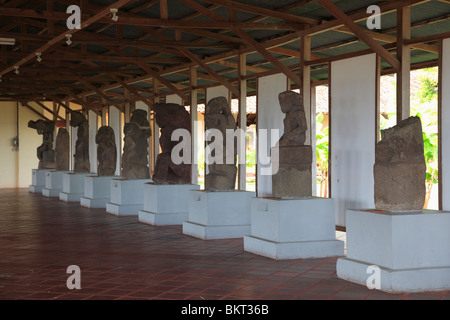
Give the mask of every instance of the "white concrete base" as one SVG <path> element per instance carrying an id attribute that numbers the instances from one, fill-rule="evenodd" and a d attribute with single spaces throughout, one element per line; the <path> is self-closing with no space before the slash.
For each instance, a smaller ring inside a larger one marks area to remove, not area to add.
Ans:
<path id="1" fill-rule="evenodd" d="M 38 193 L 42 194 L 42 189 L 45 188 L 46 180 L 46 173 L 53 169 L 32 169 L 32 183 L 29 187 L 29 192 L 34 193 Z"/>
<path id="2" fill-rule="evenodd" d="M 48 171 L 46 174 L 46 181 L 45 188 L 42 189 L 42 195 L 46 197 L 58 197 L 59 199 L 59 195 L 62 191 L 63 187 L 63 178 L 64 174 L 70 172 L 68 171 Z"/>
<path id="3" fill-rule="evenodd" d="M 59 195 L 60 200 L 67 202 L 80 202 L 80 198 L 84 195 L 84 180 L 86 176 L 93 175 L 92 173 L 78 173 L 71 172 L 63 174 L 63 186 L 62 191 Z"/>
<path id="4" fill-rule="evenodd" d="M 256 196 L 256 192 L 242 191 L 217 191 L 191 190 L 189 196 L 189 210 L 188 221 L 183 222 L 183 233 L 195 237 L 205 240 L 212 239 L 240 238 L 246 235 L 250 234 L 251 227 L 250 210 L 250 199 Z"/>
<path id="5" fill-rule="evenodd" d="M 110 201 L 111 197 L 111 181 L 114 179 L 121 179 L 117 176 L 86 176 L 84 180 L 84 196 L 80 200 L 81 206 L 91 208 L 106 208 L 106 203 Z"/>
<path id="6" fill-rule="evenodd" d="M 143 209 L 144 197 L 143 192 L 145 184 L 153 181 L 150 179 L 138 179 L 134 180 L 120 179 L 112 179 L 110 183 L 110 192 L 111 196 L 110 201 L 106 203 L 106 211 L 114 215 L 123 216 L 138 215 L 138 211 Z"/>
<path id="7" fill-rule="evenodd" d="M 181 225 L 183 222 L 188 220 L 189 194 L 189 190 L 198 190 L 201 186 L 192 184 L 167 184 L 163 185 L 159 184 L 148 183 L 144 185 L 144 203 L 143 210 L 138 211 L 138 218 L 140 222 L 152 225 Z"/>
<path id="8" fill-rule="evenodd" d="M 319 258 L 344 255 L 344 241 L 336 240 L 334 206 L 334 199 L 312 197 L 301 199 L 257 198 L 252 199 L 251 208 L 251 235 L 244 236 L 244 250 L 274 259 L 292 259 Z"/>
<path id="9" fill-rule="evenodd" d="M 346 210 L 346 231 L 347 253 L 346 258 L 339 258 L 337 262 L 337 277 L 360 284 L 367 285 L 368 280 L 373 281 L 374 270 L 368 270 L 368 266 L 378 266 L 380 271 L 379 289 L 388 292 L 412 292 L 450 290 L 450 212 L 431 210 L 426 210 L 411 212 L 389 212 Z"/>

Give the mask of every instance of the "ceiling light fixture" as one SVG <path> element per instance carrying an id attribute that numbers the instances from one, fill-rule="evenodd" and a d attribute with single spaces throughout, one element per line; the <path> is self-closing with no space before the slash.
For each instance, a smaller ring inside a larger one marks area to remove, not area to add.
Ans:
<path id="1" fill-rule="evenodd" d="M 15 45 L 15 39 L 13 38 L 0 38 L 0 45 Z"/>
<path id="2" fill-rule="evenodd" d="M 70 34 L 66 34 L 66 42 L 69 47 L 72 43 L 71 39 L 72 35 Z"/>
<path id="3" fill-rule="evenodd" d="M 14 66 L 15 71 L 15 75 L 16 73 L 18 76 L 19 72 L 19 66 Z"/>
<path id="4" fill-rule="evenodd" d="M 39 52 L 36 53 L 37 59 L 37 61 L 40 62 L 42 61 L 41 55 L 43 54 Z"/>
<path id="5" fill-rule="evenodd" d="M 118 9 L 114 8 L 112 8 L 110 9 L 111 15 L 111 20 L 115 21 L 115 23 L 118 19 L 118 16 L 117 15 Z"/>

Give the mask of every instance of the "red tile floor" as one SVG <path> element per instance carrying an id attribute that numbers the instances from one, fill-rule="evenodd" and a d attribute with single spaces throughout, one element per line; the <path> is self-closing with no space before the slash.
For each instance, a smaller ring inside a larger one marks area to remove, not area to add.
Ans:
<path id="1" fill-rule="evenodd" d="M 243 239 L 219 240 L 202 240 L 183 235 L 181 226 L 155 227 L 138 222 L 137 217 L 119 217 L 106 213 L 105 209 L 87 209 L 76 203 L 66 203 L 57 199 L 29 193 L 26 189 L 2 189 L 0 193 L 0 299 L 65 300 L 163 299 L 192 300 L 261 300 L 386 299 L 450 299 L 450 291 L 401 294 L 389 294 L 339 279 L 336 275 L 336 258 L 306 259 L 277 261 L 243 251 Z M 69 276 L 66 268 L 71 265 L 78 265 L 81 271 L 81 290 L 69 290 L 65 284 Z"/>

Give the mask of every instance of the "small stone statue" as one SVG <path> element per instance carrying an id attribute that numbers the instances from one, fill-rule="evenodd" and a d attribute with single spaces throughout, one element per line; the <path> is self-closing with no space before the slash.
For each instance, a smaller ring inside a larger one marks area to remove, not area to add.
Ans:
<path id="1" fill-rule="evenodd" d="M 307 125 L 302 98 L 301 94 L 291 91 L 286 91 L 279 94 L 279 101 L 282 112 L 286 114 L 284 121 L 284 133 L 275 147 L 271 151 L 272 168 L 277 171 L 272 174 L 272 192 L 273 196 L 283 198 L 303 198 L 312 196 L 312 173 L 311 169 L 312 161 L 312 148 L 308 145 L 304 145 L 306 137 Z"/>
<path id="2" fill-rule="evenodd" d="M 69 171 L 70 161 L 70 137 L 69 133 L 66 128 L 59 128 L 56 140 L 55 150 L 56 168 L 57 171 Z"/>
<path id="3" fill-rule="evenodd" d="M 147 111 L 138 109 L 133 112 L 133 113 L 129 123 L 126 123 L 124 127 L 124 146 L 122 158 L 122 177 L 126 179 L 150 179 L 150 174 L 148 164 L 148 140 L 151 135 L 151 129 L 147 117 Z"/>
<path id="4" fill-rule="evenodd" d="M 89 131 L 88 122 L 84 115 L 80 112 L 76 111 L 71 111 L 71 126 L 78 128 L 77 133 L 77 139 L 75 148 L 74 161 L 74 173 L 90 173 L 89 148 Z"/>
<path id="5" fill-rule="evenodd" d="M 424 154 L 424 149 L 422 127 L 420 117 L 410 117 L 401 121 L 393 127 L 382 131 L 381 138 L 376 147 L 374 171 L 374 194 L 375 206 L 377 210 L 398 211 L 407 211 L 422 210 L 424 204 L 426 193 L 426 188 L 425 184 L 426 176 L 426 166 Z"/>
<path id="6" fill-rule="evenodd" d="M 172 149 L 180 142 L 172 141 L 172 133 L 178 129 L 184 129 L 190 131 L 190 115 L 183 106 L 176 104 L 170 103 L 168 104 L 155 104 L 154 106 L 156 123 L 159 126 L 161 135 L 159 141 L 162 152 L 157 157 L 155 168 L 155 172 L 152 179 L 156 184 L 187 184 L 191 182 L 190 176 L 191 174 L 191 165 L 183 163 L 179 164 L 174 164 L 171 157 Z"/>
<path id="7" fill-rule="evenodd" d="M 42 120 L 35 121 L 28 121 L 28 127 L 32 128 L 37 130 L 38 134 L 43 135 L 43 142 L 37 149 L 37 155 L 39 162 L 38 169 L 55 169 L 55 152 L 53 149 L 53 136 L 54 134 L 55 124 L 56 123 Z"/>
<path id="8" fill-rule="evenodd" d="M 236 165 L 237 147 L 234 143 L 234 149 L 227 149 L 226 138 L 226 130 L 229 129 L 236 130 L 236 123 L 227 100 L 225 97 L 217 97 L 212 99 L 207 103 L 205 111 L 205 124 L 206 130 L 211 129 L 216 129 L 221 132 L 223 139 L 223 143 L 222 154 L 219 154 L 220 150 L 214 149 L 216 159 L 222 158 L 222 164 L 218 163 L 207 164 L 207 172 L 205 178 L 205 190 L 234 190 L 235 188 L 237 168 Z M 235 161 L 232 163 L 227 163 L 227 156 Z"/>
<path id="9" fill-rule="evenodd" d="M 98 176 L 114 176 L 116 170 L 117 154 L 114 131 L 111 127 L 107 126 L 103 126 L 98 129 L 95 140 L 97 145 Z"/>

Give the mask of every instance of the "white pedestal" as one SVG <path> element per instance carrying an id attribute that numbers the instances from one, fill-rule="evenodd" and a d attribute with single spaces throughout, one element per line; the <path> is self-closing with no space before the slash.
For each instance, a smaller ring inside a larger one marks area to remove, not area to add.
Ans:
<path id="1" fill-rule="evenodd" d="M 53 169 L 32 169 L 32 183 L 29 187 L 29 192 L 34 193 L 42 193 L 42 189 L 45 188 L 46 180 L 46 173 L 52 170 Z"/>
<path id="2" fill-rule="evenodd" d="M 364 285 L 366 285 L 374 270 L 368 270 L 368 266 L 378 266 L 380 271 L 380 290 L 388 292 L 412 292 L 450 290 L 450 212 L 426 210 L 411 212 L 387 212 L 347 210 L 346 215 L 346 231 L 347 253 L 346 258 L 339 258 L 337 262 L 337 277 Z M 374 281 L 372 277 L 369 281 Z"/>
<path id="3" fill-rule="evenodd" d="M 78 173 L 71 172 L 63 174 L 63 186 L 62 191 L 59 195 L 60 200 L 67 202 L 80 202 L 80 198 L 84 195 L 84 180 L 86 176 L 93 175 L 92 173 Z"/>
<path id="4" fill-rule="evenodd" d="M 42 195 L 46 197 L 59 197 L 60 192 L 62 192 L 63 186 L 63 178 L 64 174 L 70 172 L 68 171 L 48 171 L 46 174 L 46 181 L 45 188 L 42 189 Z"/>
<path id="5" fill-rule="evenodd" d="M 84 196 L 80 200 L 81 206 L 91 208 L 106 208 L 106 203 L 110 201 L 111 197 L 111 181 L 114 179 L 121 179 L 117 176 L 86 176 L 84 180 Z"/>
<path id="6" fill-rule="evenodd" d="M 252 199 L 251 208 L 251 235 L 244 237 L 244 250 L 274 259 L 293 259 L 318 258 L 344 255 L 344 242 L 336 239 L 334 205 L 334 199 L 312 197 L 301 199 L 257 198 Z"/>
<path id="7" fill-rule="evenodd" d="M 153 181 L 150 179 L 138 179 L 134 180 L 122 179 L 113 179 L 111 182 L 110 188 L 111 197 L 110 201 L 106 203 L 106 212 L 119 216 L 123 216 L 138 215 L 138 211 L 143 209 L 144 198 L 143 197 L 144 184 L 151 182 Z"/>
<path id="8" fill-rule="evenodd" d="M 143 210 L 138 211 L 139 221 L 145 223 L 152 225 L 181 225 L 183 222 L 188 220 L 189 196 L 190 190 L 198 190 L 201 186 L 192 184 L 167 184 L 163 185 L 159 184 L 148 183 L 144 185 L 144 201 Z"/>
<path id="9" fill-rule="evenodd" d="M 250 233 L 250 199 L 256 196 L 255 192 L 241 191 L 215 191 L 191 190 L 189 196 L 189 210 L 188 221 L 183 222 L 183 233 L 195 237 L 205 240 L 213 239 L 240 238 Z"/>

